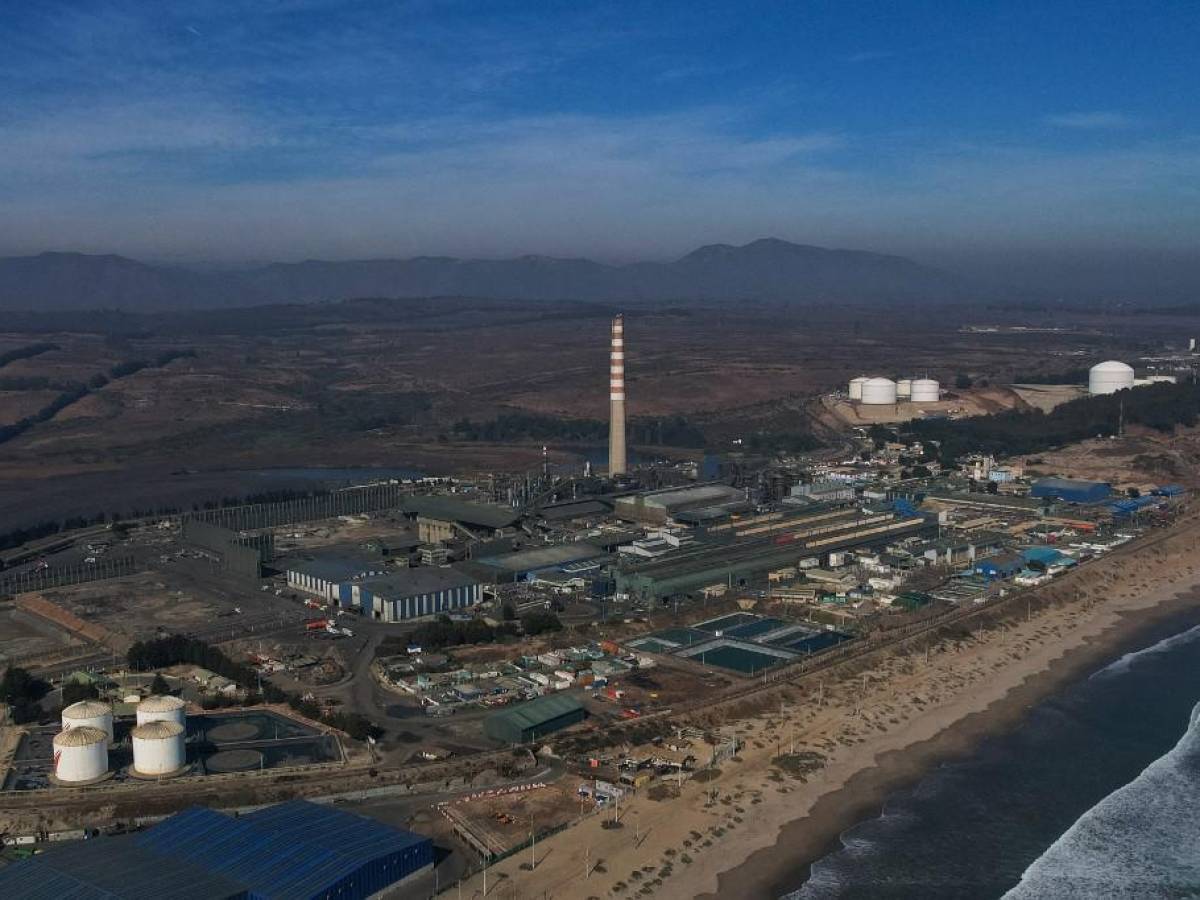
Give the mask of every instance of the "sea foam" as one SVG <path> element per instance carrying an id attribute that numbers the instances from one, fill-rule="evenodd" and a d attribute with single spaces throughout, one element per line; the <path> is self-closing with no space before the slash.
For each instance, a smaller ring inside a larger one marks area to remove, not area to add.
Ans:
<path id="1" fill-rule="evenodd" d="M 1200 704 L 1193 709 L 1187 730 L 1173 749 L 1149 765 L 1137 778 L 1112 793 L 1083 815 L 1025 871 L 1019 884 L 1005 895 L 1006 900 L 1090 900 L 1094 898 L 1169 898 L 1196 897 L 1200 885 Z"/>
<path id="2" fill-rule="evenodd" d="M 1200 624 L 1178 634 L 1162 640 L 1149 647 L 1125 654 L 1093 674 L 1091 678 L 1101 678 L 1120 674 L 1126 672 L 1133 663 L 1145 657 L 1170 651 L 1183 644 L 1200 639 Z"/>

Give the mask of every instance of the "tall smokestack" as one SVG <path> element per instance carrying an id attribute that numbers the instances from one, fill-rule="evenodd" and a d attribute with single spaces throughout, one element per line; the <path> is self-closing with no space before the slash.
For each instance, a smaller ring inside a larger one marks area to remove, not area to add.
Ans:
<path id="1" fill-rule="evenodd" d="M 619 314 L 612 320 L 611 331 L 610 383 L 609 476 L 625 474 L 627 470 L 625 428 L 624 342 L 623 329 L 623 316 Z"/>

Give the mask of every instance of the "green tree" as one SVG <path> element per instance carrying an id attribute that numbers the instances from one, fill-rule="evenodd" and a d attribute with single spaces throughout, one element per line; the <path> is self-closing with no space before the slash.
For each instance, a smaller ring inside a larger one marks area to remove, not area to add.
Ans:
<path id="1" fill-rule="evenodd" d="M 82 700 L 98 698 L 99 693 L 95 686 L 89 683 L 72 681 L 64 684 L 62 688 L 62 703 L 65 707 Z"/>
<path id="2" fill-rule="evenodd" d="M 156 673 L 150 685 L 150 693 L 154 695 L 164 695 L 169 693 L 170 689 L 169 685 L 165 678 L 160 674 Z"/>

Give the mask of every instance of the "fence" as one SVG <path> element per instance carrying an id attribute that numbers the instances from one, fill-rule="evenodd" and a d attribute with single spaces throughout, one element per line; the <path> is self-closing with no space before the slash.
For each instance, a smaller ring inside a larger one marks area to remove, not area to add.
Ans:
<path id="1" fill-rule="evenodd" d="M 253 530 L 383 510 L 398 507 L 411 488 L 402 484 L 381 484 L 348 488 L 314 496 L 279 502 L 247 505 L 187 513 L 181 517 L 184 523 L 191 521 L 207 523 L 235 531 Z"/>
<path id="2" fill-rule="evenodd" d="M 88 582 L 116 578 L 137 572 L 136 560 L 131 556 L 124 557 L 102 558 L 93 563 L 78 563 L 37 572 L 25 572 L 0 578 L 0 595 L 24 593 Z"/>

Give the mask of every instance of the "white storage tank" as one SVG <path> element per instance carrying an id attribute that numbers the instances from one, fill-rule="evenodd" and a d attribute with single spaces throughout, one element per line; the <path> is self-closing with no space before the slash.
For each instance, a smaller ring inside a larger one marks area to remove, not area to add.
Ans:
<path id="1" fill-rule="evenodd" d="M 1133 368 L 1122 362 L 1110 360 L 1098 364 L 1092 367 L 1089 372 L 1089 393 L 1093 395 L 1111 394 L 1117 391 L 1134 387 L 1135 372 Z"/>
<path id="2" fill-rule="evenodd" d="M 133 769 L 137 774 L 151 776 L 173 774 L 185 766 L 185 728 L 177 722 L 158 720 L 135 726 L 131 733 L 133 749 Z"/>
<path id="3" fill-rule="evenodd" d="M 888 379 L 879 377 L 868 379 L 862 386 L 862 403 L 869 405 L 895 404 L 897 400 L 897 394 L 896 383 Z"/>
<path id="4" fill-rule="evenodd" d="M 862 390 L 863 386 L 869 379 L 865 376 L 859 376 L 849 381 L 848 391 L 849 399 L 853 401 L 862 401 Z"/>
<path id="5" fill-rule="evenodd" d="M 913 403 L 928 402 L 937 402 L 940 398 L 940 387 L 939 382 L 933 379 L 925 378 L 913 380 L 911 384 L 911 399 Z"/>
<path id="6" fill-rule="evenodd" d="M 185 722 L 185 702 L 179 698 L 171 695 L 152 695 L 140 701 L 136 710 L 136 724 L 140 725 L 155 721 L 171 721 L 183 726 Z"/>
<path id="7" fill-rule="evenodd" d="M 58 781 L 69 784 L 95 781 L 103 777 L 108 771 L 108 749 L 109 735 L 103 729 L 87 725 L 76 725 L 57 734 L 53 739 L 54 775 Z"/>
<path id="8" fill-rule="evenodd" d="M 61 724 L 64 731 L 80 727 L 91 727 L 99 729 L 105 732 L 109 743 L 113 741 L 113 715 L 111 706 L 107 703 L 96 699 L 89 699 L 80 701 L 64 708 L 61 715 Z"/>
<path id="9" fill-rule="evenodd" d="M 905 378 L 907 379 L 901 379 L 896 383 L 897 389 L 897 398 L 904 399 L 911 397 L 913 380 Z"/>

